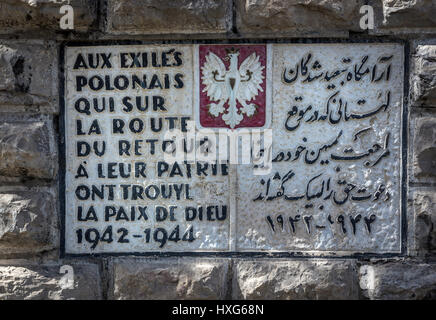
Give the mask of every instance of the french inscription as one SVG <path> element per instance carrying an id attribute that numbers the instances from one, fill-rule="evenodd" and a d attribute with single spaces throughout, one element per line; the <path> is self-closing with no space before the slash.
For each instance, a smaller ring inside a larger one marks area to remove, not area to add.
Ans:
<path id="1" fill-rule="evenodd" d="M 174 128 L 186 133 L 189 120 L 193 122 L 193 46 L 168 46 L 71 47 L 66 50 L 66 227 L 66 253 L 177 251 L 192 251 L 227 250 L 229 241 L 228 164 L 208 163 L 198 161 L 168 163 L 163 156 L 171 152 L 174 142 L 165 138 L 165 133 Z M 210 196 L 210 186 L 214 186 L 214 195 Z"/>

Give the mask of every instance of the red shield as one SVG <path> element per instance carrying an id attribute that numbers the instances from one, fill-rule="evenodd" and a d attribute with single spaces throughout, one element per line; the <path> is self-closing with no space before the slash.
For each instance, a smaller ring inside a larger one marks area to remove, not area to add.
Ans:
<path id="1" fill-rule="evenodd" d="M 254 128 L 263 127 L 266 122 L 266 101 L 267 83 L 266 79 L 267 69 L 267 50 L 266 45 L 199 45 L 199 52 L 199 106 L 199 122 L 202 127 L 213 128 Z M 232 106 L 236 106 L 237 119 L 230 124 L 228 119 Z"/>

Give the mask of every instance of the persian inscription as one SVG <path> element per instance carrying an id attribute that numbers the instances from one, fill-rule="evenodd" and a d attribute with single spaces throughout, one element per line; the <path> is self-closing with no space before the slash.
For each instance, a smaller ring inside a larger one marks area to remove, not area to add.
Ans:
<path id="1" fill-rule="evenodd" d="M 401 127 L 403 72 L 403 51 L 401 45 L 381 44 L 325 44 L 293 45 L 275 45 L 273 52 L 273 142 L 271 155 L 272 169 L 269 175 L 263 176 L 250 175 L 251 169 L 249 165 L 238 166 L 238 177 L 245 177 L 238 180 L 237 233 L 239 250 L 314 251 L 357 252 L 400 252 L 401 192 Z"/>
<path id="2" fill-rule="evenodd" d="M 120 45 L 116 46 L 66 47 L 65 55 L 65 252 L 70 254 L 172 252 L 222 252 L 265 251 L 347 254 L 351 252 L 398 253 L 401 247 L 401 193 L 403 70 L 403 47 L 398 44 L 362 44 Z"/>

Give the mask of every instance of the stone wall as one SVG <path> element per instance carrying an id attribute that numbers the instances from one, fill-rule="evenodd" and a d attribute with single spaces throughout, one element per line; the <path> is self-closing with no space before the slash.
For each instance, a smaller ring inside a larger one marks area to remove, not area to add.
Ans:
<path id="1" fill-rule="evenodd" d="M 403 0 L 192 0 L 66 0 L 54 2 L 46 0 L 0 0 L 0 299 L 423 299 L 436 298 L 436 2 L 432 0 L 407 1 Z M 277 258 L 236 256 L 226 257 L 96 257 L 60 258 L 60 226 L 58 182 L 59 104 L 59 51 L 63 41 L 130 40 L 219 40 L 258 39 L 277 40 L 324 38 L 334 41 L 350 39 L 403 39 L 409 48 L 405 63 L 408 78 L 406 104 L 408 120 L 407 185 L 407 252 L 403 257 L 381 258 Z M 59 29 L 59 6 L 68 2 L 74 7 L 74 29 L 69 31 Z M 373 5 L 375 14 L 375 29 L 362 31 L 359 26 L 359 8 L 364 4 Z M 59 268 L 69 264 L 74 270 L 74 288 L 65 288 Z"/>

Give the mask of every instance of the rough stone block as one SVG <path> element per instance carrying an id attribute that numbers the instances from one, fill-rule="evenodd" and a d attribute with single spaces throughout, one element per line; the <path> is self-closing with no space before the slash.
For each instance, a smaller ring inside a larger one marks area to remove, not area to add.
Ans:
<path id="1" fill-rule="evenodd" d="M 417 250 L 421 253 L 436 252 L 436 190 L 432 191 L 415 191 L 413 199 L 413 204 L 415 223 L 415 243 Z"/>
<path id="2" fill-rule="evenodd" d="M 101 299 L 101 287 L 99 271 L 96 264 L 71 264 L 73 275 L 73 282 L 69 282 L 66 278 L 68 274 L 60 272 L 61 264 L 47 265 L 10 265 L 0 266 L 0 300 L 71 300 L 75 299 L 80 300 L 92 300 Z"/>
<path id="3" fill-rule="evenodd" d="M 225 33 L 230 23 L 231 15 L 230 9 L 231 7 L 230 2 L 226 0 L 204 0 L 200 1 L 180 0 L 171 1 L 149 0 L 140 1 L 136 0 L 108 0 L 107 31 L 114 34 L 121 34 L 125 33 L 132 34 L 186 34 Z"/>
<path id="4" fill-rule="evenodd" d="M 417 120 L 414 130 L 413 149 L 413 168 L 414 176 L 418 181 L 425 182 L 436 181 L 436 118 L 426 117 Z"/>
<path id="5" fill-rule="evenodd" d="M 383 264 L 371 265 L 365 265 L 361 266 L 359 271 L 360 281 L 360 285 L 364 297 L 376 300 L 391 300 L 436 299 L 436 264 L 432 264 L 416 261 L 398 261 Z"/>
<path id="6" fill-rule="evenodd" d="M 48 250 L 57 247 L 58 237 L 58 218 L 55 200 L 52 194 L 44 191 L 14 191 L 8 192 L 2 191 L 0 194 L 0 248 L 1 254 L 33 252 L 32 253 Z"/>
<path id="7" fill-rule="evenodd" d="M 57 46 L 52 42 L 32 40 L 26 41 L 14 41 L 0 40 L 0 109 L 11 112 L 27 110 L 36 110 L 40 107 L 39 111 L 46 109 L 50 112 L 56 112 L 58 108 L 57 105 L 57 85 L 58 81 L 57 76 L 58 61 L 57 56 Z"/>
<path id="8" fill-rule="evenodd" d="M 421 45 L 417 47 L 416 52 L 413 56 L 411 83 L 411 100 L 413 106 L 436 107 L 436 45 Z"/>
<path id="9" fill-rule="evenodd" d="M 43 121 L 26 122 L 24 121 L 17 121 L 9 122 L 5 121 L 0 124 L 0 175 L 10 177 L 52 179 L 56 176 L 57 166 L 56 161 L 57 159 L 53 144 L 53 131 L 47 122 Z"/>
<path id="10" fill-rule="evenodd" d="M 310 36 L 314 37 L 321 36 L 347 36 L 349 30 L 359 31 L 359 7 L 365 3 L 360 0 L 335 0 L 331 1 L 315 0 L 236 0 L 237 30 L 242 34 L 256 34 L 259 36 L 271 35 L 278 36 Z"/>
<path id="11" fill-rule="evenodd" d="M 60 7 L 66 4 L 70 4 L 74 10 L 74 32 L 84 32 L 89 30 L 95 24 L 97 12 L 97 1 L 91 0 L 63 0 L 59 1 L 47 0 L 0 0 L 0 34 L 15 34 L 25 32 L 32 32 L 61 31 L 59 20 L 64 15 L 60 13 Z"/>
<path id="12" fill-rule="evenodd" d="M 164 299 L 224 299 L 226 294 L 229 265 L 229 261 L 222 259 L 167 258 L 153 259 L 143 258 L 145 259 L 116 259 L 112 261 L 111 270 L 113 282 L 113 286 L 110 298 L 123 300 L 128 299 L 145 299 L 149 300 Z"/>
<path id="13" fill-rule="evenodd" d="M 370 33 L 381 34 L 415 33 L 423 33 L 428 32 L 433 34 L 436 30 L 436 17 L 434 13 L 436 9 L 436 2 L 433 0 L 417 0 L 413 1 L 407 0 L 371 0 L 367 3 L 374 8 L 375 18 L 374 17 L 375 29 L 370 31 Z"/>
<path id="14" fill-rule="evenodd" d="M 259 299 L 283 300 L 302 299 L 357 299 L 358 295 L 358 287 L 356 273 L 354 267 L 354 262 L 347 260 L 317 260 L 313 259 L 305 260 L 296 260 L 288 261 L 267 259 L 269 260 L 240 261 L 235 263 L 233 279 L 233 299 L 246 299 L 250 300 Z"/>

